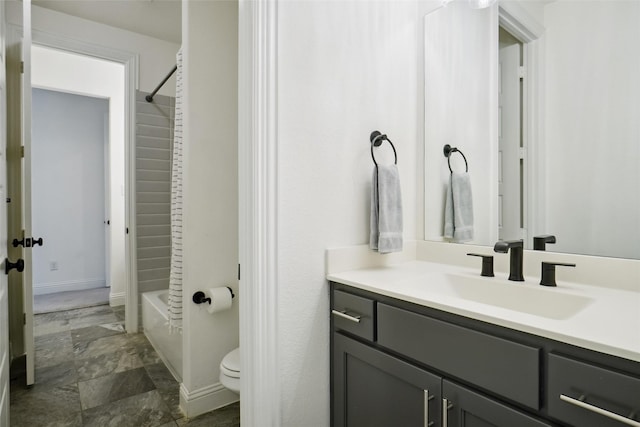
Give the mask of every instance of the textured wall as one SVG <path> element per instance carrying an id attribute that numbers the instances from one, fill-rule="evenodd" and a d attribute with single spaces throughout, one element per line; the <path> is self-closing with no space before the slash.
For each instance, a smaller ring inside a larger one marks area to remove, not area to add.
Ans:
<path id="1" fill-rule="evenodd" d="M 238 396 L 223 388 L 219 382 L 219 364 L 224 356 L 239 345 L 238 300 L 242 296 L 238 294 L 238 142 L 238 1 L 188 1 L 183 3 L 183 88 L 184 92 L 183 115 L 183 161 L 184 165 L 183 186 L 183 252 L 184 320 L 183 324 L 184 360 L 183 386 L 181 390 L 181 405 L 190 417 L 236 400 Z M 205 308 L 189 301 L 195 291 L 225 285 L 233 288 L 237 292 L 232 309 L 209 315 Z"/>
<path id="2" fill-rule="evenodd" d="M 402 188 L 405 239 L 415 240 L 417 227 L 416 205 L 418 132 L 422 120 L 419 116 L 422 93 L 419 66 L 419 41 L 422 21 L 415 2 L 280 2 L 278 8 L 278 277 L 279 347 L 283 426 L 329 426 L 329 302 L 324 267 L 325 248 L 368 243 L 369 236 L 370 188 L 373 165 L 370 153 L 369 134 L 376 129 L 388 134 L 397 149 Z M 393 155 L 386 144 L 375 151 L 378 162 L 388 162 Z"/>

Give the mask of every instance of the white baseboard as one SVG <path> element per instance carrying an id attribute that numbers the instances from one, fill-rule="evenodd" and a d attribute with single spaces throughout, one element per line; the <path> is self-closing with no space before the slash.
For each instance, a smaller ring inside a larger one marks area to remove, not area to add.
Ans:
<path id="1" fill-rule="evenodd" d="M 189 391 L 185 386 L 183 382 L 180 387 L 180 409 L 187 418 L 192 418 L 210 411 L 223 407 L 240 400 L 239 395 L 225 388 L 220 382 L 204 387 L 194 391 Z"/>
<path id="2" fill-rule="evenodd" d="M 125 305 L 125 299 L 126 293 L 124 292 L 119 292 L 115 293 L 111 292 L 109 296 L 109 305 L 112 307 Z"/>
<path id="3" fill-rule="evenodd" d="M 91 289 L 105 287 L 106 283 L 104 278 L 100 279 L 91 279 L 70 281 L 35 284 L 33 286 L 33 295 L 42 295 L 61 292 L 86 290 Z"/>

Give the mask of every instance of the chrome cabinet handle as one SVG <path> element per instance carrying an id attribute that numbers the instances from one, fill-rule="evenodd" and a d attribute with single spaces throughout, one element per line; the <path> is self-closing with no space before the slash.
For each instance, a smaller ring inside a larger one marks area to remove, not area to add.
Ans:
<path id="1" fill-rule="evenodd" d="M 640 427 L 640 422 L 635 421 L 627 417 L 622 416 L 612 412 L 587 403 L 581 400 L 577 399 L 561 394 L 560 397 L 561 400 L 574 405 L 582 408 L 599 414 L 612 419 L 631 426 Z"/>
<path id="2" fill-rule="evenodd" d="M 449 402 L 449 400 L 443 397 L 442 402 L 442 427 L 448 427 L 448 412 L 453 406 L 453 404 Z"/>
<path id="3" fill-rule="evenodd" d="M 430 422 L 429 419 L 429 401 L 433 399 L 435 397 L 429 395 L 429 391 L 427 390 L 423 390 L 424 403 L 424 427 L 430 427 L 434 425 L 434 422 Z"/>
<path id="4" fill-rule="evenodd" d="M 360 323 L 361 319 L 361 315 L 350 315 L 345 312 L 347 311 L 338 311 L 334 309 L 333 308 L 332 313 L 332 314 L 337 316 L 351 321 L 356 323 Z"/>

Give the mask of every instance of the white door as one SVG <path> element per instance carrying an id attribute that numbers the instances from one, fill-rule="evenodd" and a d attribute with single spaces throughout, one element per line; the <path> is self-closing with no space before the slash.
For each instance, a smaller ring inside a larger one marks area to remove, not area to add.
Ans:
<path id="1" fill-rule="evenodd" d="M 7 228 L 6 193 L 6 101 L 5 56 L 5 23 L 4 2 L 0 2 L 0 9 L 0 204 L 0 261 L 0 268 L 4 269 L 4 261 L 7 257 Z M 0 426 L 9 426 L 9 370 L 10 360 L 9 347 L 8 298 L 8 280 L 4 272 L 0 270 Z"/>
<path id="2" fill-rule="evenodd" d="M 522 216 L 521 202 L 521 107 L 520 84 L 520 47 L 517 43 L 505 47 L 501 47 L 499 53 L 499 210 L 499 239 L 504 240 L 512 240 L 522 238 L 521 214 Z"/>
<path id="3" fill-rule="evenodd" d="M 10 289 L 9 325 L 11 332 L 10 338 L 14 357 L 26 355 L 26 381 L 29 386 L 34 383 L 33 297 L 32 286 L 31 255 L 31 183 L 30 178 L 31 164 L 30 160 L 31 148 L 31 84 L 30 80 L 31 22 L 31 0 L 22 0 L 23 27 L 20 31 L 13 29 L 11 36 L 7 38 L 6 48 L 7 126 L 6 156 L 7 162 L 7 196 L 5 205 L 7 210 L 7 240 L 22 240 L 22 246 L 9 244 L 8 249 L 10 259 L 15 262 L 18 257 L 24 260 L 24 273 L 12 272 L 8 277 Z"/>

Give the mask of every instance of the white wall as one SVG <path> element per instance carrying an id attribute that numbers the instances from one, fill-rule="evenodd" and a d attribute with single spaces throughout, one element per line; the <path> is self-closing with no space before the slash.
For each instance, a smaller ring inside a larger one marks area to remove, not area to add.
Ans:
<path id="1" fill-rule="evenodd" d="M 417 227 L 416 187 L 418 180 L 418 129 L 421 125 L 422 77 L 419 67 L 419 43 L 422 28 L 416 2 L 280 2 L 278 6 L 278 226 L 278 310 L 280 318 L 278 334 L 283 426 L 329 426 L 329 302 L 324 270 L 324 251 L 328 247 L 368 243 L 369 234 L 370 188 L 373 164 L 370 154 L 369 134 L 376 129 L 389 135 L 398 152 L 398 165 L 401 175 L 405 239 L 415 239 Z M 386 144 L 376 152 L 379 162 L 388 161 L 390 150 Z"/>
<path id="2" fill-rule="evenodd" d="M 102 46 L 139 54 L 139 90 L 150 92 L 154 89 L 172 68 L 175 64 L 175 56 L 179 48 L 178 44 L 161 40 L 65 14 L 36 6 L 32 6 L 32 26 L 34 30 L 50 34 L 67 37 Z M 21 25 L 21 10 L 22 2 L 12 1 L 7 1 L 7 12 L 8 22 L 15 25 Z M 158 93 L 170 96 L 175 96 L 175 77 L 172 77 Z"/>
<path id="3" fill-rule="evenodd" d="M 557 235 L 558 242 L 553 249 L 560 251 L 640 259 L 640 191 L 640 169 L 638 163 L 640 156 L 640 59 L 638 44 L 640 40 L 640 2 L 560 1 L 545 6 L 545 73 L 546 169 L 546 232 Z"/>
<path id="4" fill-rule="evenodd" d="M 219 364 L 224 356 L 239 345 L 238 300 L 242 296 L 238 294 L 238 167 L 237 121 L 238 49 L 238 1 L 194 2 L 183 2 L 183 58 L 184 64 L 183 139 L 184 143 L 183 210 L 183 293 L 184 297 L 183 348 L 184 353 L 183 381 L 181 389 L 181 407 L 189 417 L 238 400 L 238 396 L 223 388 L 219 382 Z M 232 309 L 212 315 L 207 313 L 204 306 L 196 305 L 190 301 L 194 292 L 217 286 L 231 286 L 236 294 Z"/>
<path id="5" fill-rule="evenodd" d="M 111 224 L 109 228 L 110 236 L 110 277 L 111 295 L 121 299 L 125 290 L 125 231 L 124 170 L 125 151 L 124 142 L 124 66 L 120 64 L 37 46 L 32 47 L 32 86 L 107 98 L 109 99 L 109 147 L 110 183 L 109 207 Z"/>
<path id="6" fill-rule="evenodd" d="M 425 165 L 424 169 L 425 197 L 424 219 L 426 240 L 443 240 L 445 192 L 450 175 L 448 163 L 443 154 L 443 146 L 447 144 L 460 149 L 467 159 L 472 186 L 474 213 L 474 244 L 490 245 L 497 240 L 497 192 L 498 186 L 497 163 L 497 77 L 498 15 L 497 6 L 481 10 L 471 9 L 466 1 L 456 1 L 425 16 L 424 28 L 425 62 L 424 122 Z M 452 153 L 451 158 L 451 169 L 457 172 L 465 172 L 465 162 L 460 154 Z"/>
<path id="7" fill-rule="evenodd" d="M 105 227 L 103 223 L 105 212 L 105 166 L 104 162 L 107 132 L 108 100 L 37 89 L 33 91 L 32 130 L 32 224 L 36 237 L 42 237 L 45 244 L 33 251 L 33 278 L 34 294 L 39 294 L 105 286 Z M 49 269 L 52 261 L 58 265 L 56 270 Z"/>
<path id="8" fill-rule="evenodd" d="M 501 0 L 500 2 L 503 6 L 511 8 L 515 7 L 523 9 L 529 16 L 532 19 L 536 22 L 541 23 L 544 21 L 544 14 L 545 4 L 556 1 L 557 0 Z"/>

